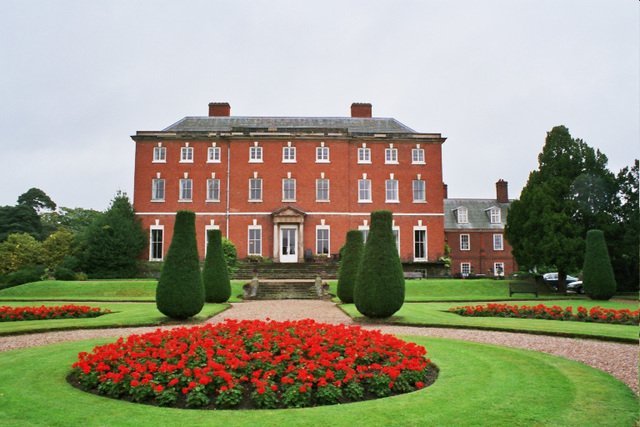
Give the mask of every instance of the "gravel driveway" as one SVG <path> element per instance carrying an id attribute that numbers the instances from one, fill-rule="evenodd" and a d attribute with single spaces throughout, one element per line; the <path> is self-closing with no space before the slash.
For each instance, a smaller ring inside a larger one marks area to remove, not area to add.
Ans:
<path id="1" fill-rule="evenodd" d="M 407 335 L 438 337 L 494 344 L 542 352 L 574 360 L 611 374 L 624 382 L 638 394 L 638 381 L 639 349 L 638 345 L 517 333 L 459 329 L 375 325 L 362 327 L 370 329 L 378 329 L 385 333 Z M 355 324 L 351 319 L 331 301 L 305 300 L 271 300 L 267 301 L 250 301 L 231 304 L 232 308 L 207 320 L 207 323 L 216 323 L 228 318 L 232 319 L 287 320 L 297 320 L 311 318 L 323 323 L 342 324 Z M 137 334 L 153 331 L 158 327 L 139 327 L 135 328 L 103 329 L 64 331 L 5 337 L 0 337 L 0 351 L 31 347 L 60 342 Z M 176 328 L 175 324 L 162 329 Z"/>

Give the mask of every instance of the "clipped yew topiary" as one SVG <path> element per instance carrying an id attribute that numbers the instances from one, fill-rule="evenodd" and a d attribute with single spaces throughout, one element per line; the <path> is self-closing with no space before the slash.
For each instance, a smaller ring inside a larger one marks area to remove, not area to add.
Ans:
<path id="1" fill-rule="evenodd" d="M 202 279 L 205 291 L 205 301 L 212 303 L 222 303 L 227 301 L 231 295 L 231 289 L 229 277 L 222 244 L 222 235 L 220 229 L 213 229 L 207 231 L 208 240 L 206 257 L 202 273 Z"/>
<path id="2" fill-rule="evenodd" d="M 339 270 L 339 276 L 337 288 L 337 294 L 341 301 L 345 303 L 354 303 L 354 290 L 360 264 L 362 260 L 362 256 L 364 248 L 363 239 L 363 233 L 358 230 L 350 230 L 347 232 L 345 245 L 341 250 L 341 260 Z"/>
<path id="3" fill-rule="evenodd" d="M 177 319 L 186 319 L 199 313 L 203 308 L 205 295 L 200 270 L 200 262 L 197 247 L 195 225 L 195 213 L 191 211 L 178 211 L 176 215 L 173 236 L 156 289 L 156 304 L 159 311 L 170 318 Z"/>
<path id="4" fill-rule="evenodd" d="M 616 283 L 605 240 L 603 231 L 599 230 L 591 230 L 587 232 L 586 245 L 586 249 L 583 270 L 583 288 L 587 296 L 594 300 L 608 300 L 614 296 L 616 292 Z"/>
<path id="5" fill-rule="evenodd" d="M 359 270 L 354 291 L 354 300 L 357 310 L 362 314 L 368 317 L 377 318 L 389 317 L 398 311 L 404 303 L 405 291 L 405 284 L 403 272 L 392 228 L 392 212 L 384 210 L 372 212 L 370 229 L 364 249 L 362 261 Z"/>

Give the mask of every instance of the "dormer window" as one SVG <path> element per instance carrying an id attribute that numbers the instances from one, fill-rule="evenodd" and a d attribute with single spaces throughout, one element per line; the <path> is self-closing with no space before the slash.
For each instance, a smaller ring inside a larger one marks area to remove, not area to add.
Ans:
<path id="1" fill-rule="evenodd" d="M 465 207 L 460 207 L 456 209 L 457 219 L 458 224 L 464 224 L 468 223 L 468 209 Z"/>
<path id="2" fill-rule="evenodd" d="M 490 222 L 493 224 L 497 224 L 501 223 L 501 209 L 498 207 L 492 207 L 490 210 Z"/>

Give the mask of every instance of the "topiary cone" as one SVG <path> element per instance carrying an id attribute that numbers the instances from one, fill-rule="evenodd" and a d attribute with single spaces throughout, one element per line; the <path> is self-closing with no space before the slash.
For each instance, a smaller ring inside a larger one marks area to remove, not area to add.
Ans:
<path id="1" fill-rule="evenodd" d="M 197 247 L 195 224 L 195 213 L 191 211 L 178 211 L 176 215 L 173 236 L 156 289 L 156 304 L 159 311 L 169 317 L 180 320 L 189 318 L 199 313 L 203 309 L 205 296 L 200 271 L 200 262 Z"/>
<path id="2" fill-rule="evenodd" d="M 212 303 L 222 303 L 227 301 L 231 295 L 231 288 L 229 276 L 222 245 L 222 235 L 220 229 L 214 229 L 207 232 L 208 239 L 207 252 L 202 273 L 202 279 L 205 291 L 205 301 Z"/>
<path id="3" fill-rule="evenodd" d="M 381 210 L 372 212 L 370 229 L 366 243 L 364 247 L 363 258 L 359 270 L 354 291 L 354 300 L 357 310 L 362 314 L 368 317 L 377 318 L 389 317 L 398 311 L 404 303 L 405 289 L 405 282 L 401 263 L 392 229 L 392 215 L 390 211 Z"/>
<path id="4" fill-rule="evenodd" d="M 363 239 L 363 233 L 358 230 L 348 230 L 346 237 L 346 242 L 342 251 L 342 255 L 339 270 L 339 277 L 337 287 L 337 294 L 341 301 L 345 303 L 354 303 L 354 290 L 356 282 L 364 248 Z"/>
<path id="5" fill-rule="evenodd" d="M 591 230 L 587 232 L 586 245 L 586 249 L 583 270 L 583 289 L 588 297 L 595 300 L 608 300 L 614 296 L 616 292 L 616 283 L 608 252 L 605 241 L 604 234 L 601 230 Z"/>

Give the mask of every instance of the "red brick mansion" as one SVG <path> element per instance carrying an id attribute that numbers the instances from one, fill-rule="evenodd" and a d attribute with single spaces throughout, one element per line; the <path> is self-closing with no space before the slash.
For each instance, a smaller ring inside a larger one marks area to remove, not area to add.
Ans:
<path id="1" fill-rule="evenodd" d="M 442 145 L 446 139 L 438 133 L 419 133 L 394 119 L 373 117 L 371 104 L 353 103 L 350 117 L 255 117 L 231 116 L 229 103 L 210 103 L 208 116 L 184 118 L 161 131 L 138 131 L 132 138 L 136 144 L 134 196 L 134 208 L 150 235 L 148 260 L 162 261 L 170 244 L 175 213 L 179 210 L 193 210 L 196 214 L 196 228 L 200 255 L 204 258 L 207 229 L 217 228 L 236 245 L 239 259 L 255 256 L 271 258 L 276 262 L 304 262 L 305 256 L 332 257 L 345 242 L 346 231 L 357 228 L 367 234 L 371 210 L 387 209 L 394 213 L 393 229 L 402 262 L 412 264 L 440 266 L 445 246 L 445 215 L 442 173 Z"/>

